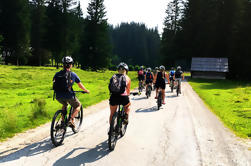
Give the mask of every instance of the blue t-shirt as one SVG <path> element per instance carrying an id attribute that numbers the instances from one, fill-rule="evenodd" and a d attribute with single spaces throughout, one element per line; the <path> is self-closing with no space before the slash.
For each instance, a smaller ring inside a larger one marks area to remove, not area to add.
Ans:
<path id="1" fill-rule="evenodd" d="M 169 73 L 169 77 L 173 77 L 175 73 L 174 69 L 173 71 L 172 69 Z"/>
<path id="2" fill-rule="evenodd" d="M 56 98 L 62 98 L 71 99 L 75 97 L 73 96 L 75 96 L 73 91 L 69 91 L 71 92 L 57 92 L 56 94 Z M 71 73 L 71 86 L 73 86 L 74 82 L 79 83 L 81 82 L 79 77 L 78 77 L 76 73 L 72 72 Z M 54 78 L 60 73 L 58 72 L 57 72 L 54 77 L 53 79 L 54 81 Z"/>

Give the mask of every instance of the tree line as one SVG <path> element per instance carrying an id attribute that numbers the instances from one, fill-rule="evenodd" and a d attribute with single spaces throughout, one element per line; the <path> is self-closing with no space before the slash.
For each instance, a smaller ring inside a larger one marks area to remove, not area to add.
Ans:
<path id="1" fill-rule="evenodd" d="M 112 67 L 120 61 L 124 61 L 132 65 L 142 65 L 147 63 L 154 65 L 156 62 L 154 56 L 159 56 L 160 38 L 157 29 L 148 29 L 144 24 L 130 23 L 123 23 L 115 28 L 107 23 L 106 12 L 104 5 L 104 0 L 90 0 L 87 10 L 87 16 L 84 17 L 79 1 L 73 0 L 0 0 L 0 58 L 5 64 L 22 65 L 29 65 L 38 66 L 51 64 L 58 66 L 61 62 L 62 57 L 69 55 L 73 57 L 76 65 L 84 69 L 96 69 Z"/>
<path id="2" fill-rule="evenodd" d="M 219 0 L 215 1 L 209 0 L 190 0 L 186 1 L 182 0 L 172 0 L 168 5 L 166 12 L 165 25 L 161 41 L 161 48 L 162 58 L 166 64 L 166 65 L 181 64 L 189 69 L 191 61 L 191 57 L 227 57 L 229 60 L 229 77 L 237 79 L 251 79 L 250 72 L 251 72 L 251 68 L 249 68 L 251 59 L 251 32 L 250 34 L 251 24 L 250 20 L 251 16 L 251 0 Z"/>

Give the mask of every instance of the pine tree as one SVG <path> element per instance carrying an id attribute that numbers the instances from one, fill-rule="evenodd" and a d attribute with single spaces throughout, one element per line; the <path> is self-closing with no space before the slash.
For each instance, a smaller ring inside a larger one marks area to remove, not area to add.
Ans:
<path id="1" fill-rule="evenodd" d="M 106 14 L 104 3 L 104 0 L 91 0 L 89 4 L 87 9 L 88 15 L 86 19 L 85 33 L 83 38 L 81 50 L 82 55 L 81 62 L 81 67 L 83 68 L 87 68 L 91 67 L 92 69 L 96 70 L 100 68 L 108 68 L 111 62 L 111 46 L 109 37 L 108 33 L 108 29 L 109 27 L 107 23 Z"/>

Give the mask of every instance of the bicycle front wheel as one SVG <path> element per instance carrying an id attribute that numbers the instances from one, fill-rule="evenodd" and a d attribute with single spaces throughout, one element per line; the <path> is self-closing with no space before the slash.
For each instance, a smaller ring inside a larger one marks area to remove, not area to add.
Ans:
<path id="1" fill-rule="evenodd" d="M 78 133 L 81 127 L 83 119 L 83 109 L 82 104 L 80 110 L 78 113 L 75 117 L 74 120 L 75 127 L 72 128 L 72 130 L 74 133 Z"/>
<path id="2" fill-rule="evenodd" d="M 53 120 L 52 118 L 51 129 L 50 133 L 51 135 L 51 140 L 54 145 L 57 146 L 61 145 L 64 139 L 64 138 L 66 131 L 66 126 L 64 122 L 63 113 L 63 111 L 62 110 L 58 110 L 54 115 Z"/>
<path id="3" fill-rule="evenodd" d="M 110 126 L 108 137 L 108 142 L 109 150 L 112 150 L 110 151 L 114 150 L 114 149 L 116 145 L 117 139 L 117 135 L 118 135 L 116 130 L 117 124 L 117 120 L 118 116 L 117 112 L 115 112 L 112 118 L 112 120 Z"/>

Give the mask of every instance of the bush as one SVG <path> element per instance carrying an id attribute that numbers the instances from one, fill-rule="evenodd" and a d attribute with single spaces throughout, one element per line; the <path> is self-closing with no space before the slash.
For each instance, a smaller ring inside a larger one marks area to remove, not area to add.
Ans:
<path id="1" fill-rule="evenodd" d="M 0 133 L 4 135 L 7 133 L 6 131 L 8 131 L 9 134 L 10 133 L 14 133 L 17 128 L 17 118 L 16 114 L 12 111 L 6 110 L 4 114 L 3 122 L 1 128 Z"/>
<path id="2" fill-rule="evenodd" d="M 44 99 L 40 99 L 36 98 L 30 103 L 33 103 L 32 110 L 32 114 L 31 118 L 33 119 L 37 119 L 39 117 L 49 117 L 49 115 L 46 110 L 45 108 L 46 102 Z"/>

